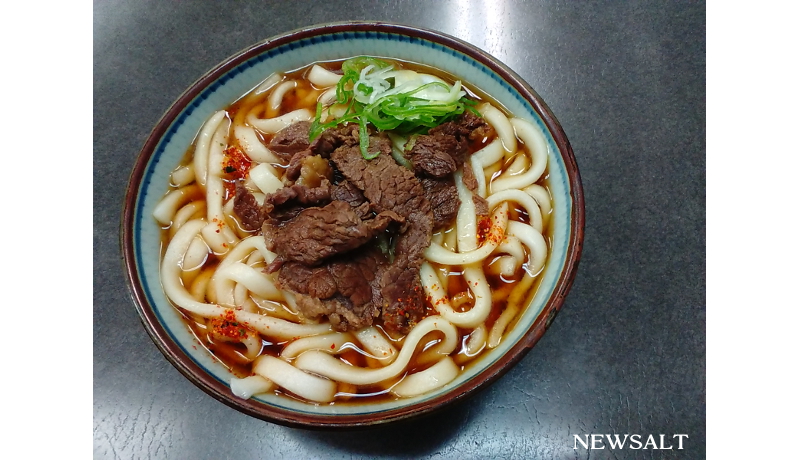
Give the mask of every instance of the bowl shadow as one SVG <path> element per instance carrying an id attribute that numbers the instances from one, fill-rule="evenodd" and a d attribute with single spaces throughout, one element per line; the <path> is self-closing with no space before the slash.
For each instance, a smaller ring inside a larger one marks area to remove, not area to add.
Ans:
<path id="1" fill-rule="evenodd" d="M 308 443 L 310 439 L 322 445 L 333 446 L 344 451 L 371 458 L 379 456 L 396 455 L 412 458 L 420 458 L 440 450 L 439 448 L 458 434 L 462 427 L 466 425 L 470 416 L 470 401 L 475 402 L 473 397 L 432 413 L 408 419 L 372 427 L 358 428 L 345 431 L 315 431 L 299 429 L 291 430 L 290 435 L 298 437 L 301 443 Z"/>

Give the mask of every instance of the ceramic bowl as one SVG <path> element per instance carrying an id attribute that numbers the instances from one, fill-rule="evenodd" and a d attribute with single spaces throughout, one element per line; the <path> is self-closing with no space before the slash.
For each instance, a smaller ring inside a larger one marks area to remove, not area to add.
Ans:
<path id="1" fill-rule="evenodd" d="M 566 135 L 553 114 L 530 86 L 508 67 L 477 47 L 436 31 L 380 22 L 347 22 L 308 27 L 280 35 L 254 45 L 231 57 L 208 72 L 180 96 L 155 127 L 142 149 L 131 175 L 126 197 L 122 235 L 122 249 L 129 284 L 137 310 L 149 335 L 168 360 L 191 381 L 214 398 L 246 414 L 280 424 L 315 428 L 369 426 L 426 414 L 468 397 L 497 379 L 521 359 L 540 339 L 561 307 L 574 279 L 581 251 L 584 220 L 584 206 L 580 179 L 575 159 Z M 553 201 L 552 229 L 552 250 L 537 293 L 515 326 L 497 347 L 486 353 L 448 385 L 425 395 L 401 400 L 353 405 L 312 405 L 276 395 L 262 395 L 246 400 L 233 396 L 229 387 L 231 373 L 198 345 L 177 312 L 164 295 L 159 280 L 160 227 L 152 216 L 154 206 L 166 192 L 170 174 L 183 156 L 202 124 L 213 112 L 230 104 L 273 72 L 298 68 L 316 61 L 341 59 L 358 55 L 384 56 L 438 67 L 491 95 L 514 115 L 530 119 L 544 134 L 548 148 L 550 184 Z"/>

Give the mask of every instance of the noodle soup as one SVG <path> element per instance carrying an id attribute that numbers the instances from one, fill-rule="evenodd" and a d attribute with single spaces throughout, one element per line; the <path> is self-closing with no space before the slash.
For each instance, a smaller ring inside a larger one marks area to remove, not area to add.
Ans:
<path id="1" fill-rule="evenodd" d="M 276 393 L 312 404 L 345 404 L 356 401 L 419 396 L 447 385 L 483 353 L 498 346 L 534 294 L 550 251 L 547 235 L 552 207 L 547 181 L 547 145 L 542 133 L 530 121 L 514 117 L 484 94 L 449 75 L 418 64 L 387 59 L 359 58 L 345 61 L 323 62 L 271 76 L 235 103 L 213 114 L 201 128 L 184 161 L 172 172 L 170 190 L 152 213 L 163 229 L 161 279 L 167 297 L 182 314 L 198 340 L 232 372 L 231 389 L 241 399 L 264 393 Z M 389 194 L 386 182 L 411 184 Z M 336 237 L 317 231 L 330 226 Z M 410 188 L 418 192 L 394 201 Z"/>

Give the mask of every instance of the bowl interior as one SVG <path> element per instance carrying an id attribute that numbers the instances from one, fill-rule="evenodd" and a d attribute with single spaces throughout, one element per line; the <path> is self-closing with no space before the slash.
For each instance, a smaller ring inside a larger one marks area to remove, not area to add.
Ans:
<path id="1" fill-rule="evenodd" d="M 544 323 L 560 306 L 572 280 L 579 255 L 582 230 L 582 201 L 574 158 L 561 128 L 535 93 L 509 69 L 481 51 L 461 41 L 430 31 L 421 31 L 398 25 L 361 23 L 331 25 L 300 30 L 268 40 L 244 51 L 212 70 L 182 95 L 160 122 L 145 145 L 131 179 L 123 226 L 123 249 L 134 298 L 148 331 L 171 362 L 196 384 L 216 398 L 249 414 L 281 423 L 309 425 L 356 425 L 400 418 L 436 408 L 452 399 L 466 395 L 499 375 L 526 352 L 544 332 Z M 446 71 L 488 94 L 515 115 L 529 119 L 544 133 L 548 148 L 549 183 L 553 197 L 552 250 L 537 293 L 513 330 L 508 333 L 499 346 L 485 354 L 454 381 L 439 390 L 416 398 L 376 403 L 313 405 L 267 394 L 247 401 L 233 397 L 228 387 L 231 373 L 198 345 L 179 315 L 166 298 L 159 282 L 160 228 L 152 216 L 153 208 L 167 190 L 170 174 L 184 155 L 204 121 L 217 110 L 230 104 L 274 72 L 295 69 L 316 61 L 342 59 L 357 55 L 381 56 L 427 64 Z"/>

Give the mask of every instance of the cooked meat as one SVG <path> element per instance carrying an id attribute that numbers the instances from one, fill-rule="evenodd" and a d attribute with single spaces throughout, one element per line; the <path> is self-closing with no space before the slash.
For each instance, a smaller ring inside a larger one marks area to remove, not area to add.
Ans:
<path id="1" fill-rule="evenodd" d="M 387 153 L 368 161 L 363 158 L 358 146 L 343 146 L 332 153 L 331 158 L 337 168 L 351 183 L 357 187 L 372 204 L 376 211 L 391 210 L 402 216 L 407 217 L 414 212 L 420 211 L 424 213 L 430 211 L 430 205 L 424 197 L 424 191 L 421 184 L 411 171 L 397 164 L 388 153 L 392 150 L 388 139 L 381 138 L 373 142 L 375 146 Z"/>
<path id="2" fill-rule="evenodd" d="M 314 155 L 311 149 L 306 148 L 295 153 L 290 157 L 288 166 L 287 167 L 285 175 L 288 180 L 293 181 L 297 180 L 300 176 L 302 169 L 303 164 L 306 159 Z"/>
<path id="3" fill-rule="evenodd" d="M 262 227 L 267 248 L 278 255 L 266 271 L 279 271 L 277 285 L 295 293 L 299 312 L 309 318 L 327 317 L 334 328 L 341 331 L 354 330 L 370 325 L 379 317 L 386 329 L 406 333 L 425 315 L 426 306 L 419 271 L 433 231 L 453 224 L 460 204 L 452 173 L 462 168 L 470 144 L 491 129 L 481 118 L 466 114 L 418 137 L 409 155 L 414 171 L 397 164 L 391 156 L 391 144 L 385 134 L 370 133 L 368 153 L 378 155 L 370 160 L 363 159 L 359 144 L 358 126 L 353 123 L 326 130 L 312 142 L 308 142 L 309 123 L 298 123 L 278 132 L 269 145 L 289 163 L 286 177 L 295 183 L 267 196 L 263 206 L 258 206 L 251 194 L 239 185 L 234 207 L 247 229 Z M 478 185 L 469 168 L 464 168 L 464 182 L 473 192 Z M 391 259 L 378 248 L 377 238 L 392 241 Z M 479 212 L 486 212 L 486 201 L 477 196 L 473 199 Z"/>
<path id="4" fill-rule="evenodd" d="M 475 206 L 475 211 L 477 216 L 488 216 L 489 214 L 488 202 L 483 198 L 476 194 L 472 196 L 473 202 Z"/>
<path id="5" fill-rule="evenodd" d="M 293 124 L 281 130 L 274 135 L 268 146 L 273 152 L 283 160 L 288 161 L 297 153 L 309 149 L 309 132 L 311 123 L 307 121 L 302 121 Z"/>
<path id="6" fill-rule="evenodd" d="M 381 280 L 382 287 L 381 291 L 384 301 L 382 316 L 383 323 L 386 328 L 406 333 L 422 318 L 425 310 L 425 298 L 424 291 L 421 285 L 419 273 L 419 267 L 404 266 L 400 264 L 394 264 L 387 269 Z"/>
<path id="7" fill-rule="evenodd" d="M 271 212 L 271 208 L 283 206 L 287 204 L 300 205 L 314 205 L 327 204 L 331 199 L 331 185 L 329 181 L 323 180 L 318 187 L 310 188 L 304 185 L 295 184 L 287 187 L 284 187 L 266 196 L 264 201 L 267 212 Z"/>
<path id="8" fill-rule="evenodd" d="M 350 205 L 341 201 L 334 201 L 324 207 L 308 207 L 287 221 L 266 220 L 262 228 L 267 248 L 277 254 L 279 262 L 272 266 L 273 268 L 288 261 L 296 261 L 312 266 L 331 256 L 349 251 L 365 244 L 378 234 L 384 231 L 391 222 L 403 222 L 404 219 L 391 211 L 381 212 L 371 220 L 361 220 Z"/>
<path id="9" fill-rule="evenodd" d="M 481 117 L 475 115 L 468 111 L 466 111 L 454 120 L 440 125 L 429 130 L 429 134 L 433 134 L 440 133 L 454 136 L 459 139 L 465 139 L 476 140 L 490 135 L 493 131 L 490 125 Z"/>
<path id="10" fill-rule="evenodd" d="M 289 262 L 282 265 L 279 273 L 278 284 L 284 289 L 290 290 L 297 293 L 307 294 L 313 297 L 324 299 L 332 297 L 338 290 L 335 280 L 331 275 L 326 265 L 315 267 L 310 267 L 298 262 Z M 305 315 L 311 318 L 317 317 L 314 315 Z"/>
<path id="11" fill-rule="evenodd" d="M 423 316 L 425 309 L 424 299 L 419 284 L 419 268 L 423 260 L 422 253 L 429 245 L 433 227 L 433 214 L 430 203 L 426 198 L 423 186 L 413 173 L 395 162 L 388 153 L 390 146 L 387 139 L 380 139 L 373 142 L 384 153 L 369 161 L 363 158 L 357 146 L 343 146 L 332 153 L 331 158 L 337 167 L 347 179 L 362 191 L 375 210 L 382 212 L 390 210 L 405 218 L 406 224 L 396 240 L 394 261 L 381 279 L 381 292 L 383 296 L 383 323 L 390 329 L 406 332 Z"/>
<path id="12" fill-rule="evenodd" d="M 279 287 L 297 292 L 297 306 L 301 313 L 308 318 L 327 316 L 334 328 L 343 331 L 359 329 L 372 324 L 375 318 L 379 316 L 382 302 L 378 281 L 388 261 L 375 247 L 368 247 L 351 255 L 333 258 L 319 267 L 311 268 L 296 262 L 287 263 L 281 269 L 278 281 Z"/>
<path id="13" fill-rule="evenodd" d="M 456 187 L 452 177 L 443 179 L 421 178 L 426 197 L 430 203 L 433 213 L 433 227 L 434 231 L 448 227 L 454 223 L 460 205 L 460 201 Z"/>
<path id="14" fill-rule="evenodd" d="M 346 180 L 342 180 L 337 184 L 332 187 L 331 194 L 331 199 L 347 202 L 354 210 L 359 217 L 363 219 L 367 217 L 371 211 L 371 207 L 369 201 L 367 201 L 362 192 L 353 184 Z"/>
<path id="15" fill-rule="evenodd" d="M 342 145 L 357 145 L 359 142 L 358 125 L 352 123 L 323 131 L 312 143 L 310 147 L 314 154 L 318 154 L 325 158 L 329 157 L 332 152 Z"/>
<path id="16" fill-rule="evenodd" d="M 247 230 L 254 231 L 260 229 L 268 213 L 258 203 L 252 193 L 247 190 L 241 182 L 237 182 L 234 200 L 234 211 L 241 221 L 241 226 Z"/>
<path id="17" fill-rule="evenodd" d="M 306 316 L 312 318 L 326 316 L 335 330 L 344 331 L 357 330 L 372 325 L 375 317 L 379 315 L 379 308 L 372 304 L 368 304 L 360 306 L 353 305 L 351 301 L 345 297 L 339 296 L 329 299 L 320 299 L 305 295 L 299 294 L 296 298 L 298 309 Z"/>
<path id="18" fill-rule="evenodd" d="M 464 156 L 459 154 L 462 148 L 466 149 L 467 145 L 462 146 L 456 138 L 452 135 L 440 133 L 431 135 L 420 135 L 416 140 L 408 154 L 408 156 L 414 166 L 414 170 L 417 174 L 421 174 L 436 178 L 441 178 L 449 176 L 457 170 L 459 166 L 456 162 L 456 158 Z"/>
<path id="19" fill-rule="evenodd" d="M 331 201 L 331 183 L 324 179 L 319 187 L 311 188 L 297 184 L 282 188 L 273 193 L 266 196 L 263 205 L 259 205 L 252 193 L 247 190 L 241 182 L 237 182 L 234 200 L 234 213 L 239 216 L 242 226 L 247 230 L 253 231 L 261 228 L 267 217 L 276 218 L 275 209 L 280 207 L 282 216 L 279 220 L 289 219 L 285 212 L 289 211 L 289 215 L 296 215 L 299 210 L 292 212 L 292 208 L 302 205 L 324 205 Z"/>
<path id="20" fill-rule="evenodd" d="M 463 182 L 466 187 L 473 192 L 477 191 L 478 183 L 473 170 L 468 164 L 465 164 L 465 167 L 463 168 L 462 179 Z"/>

